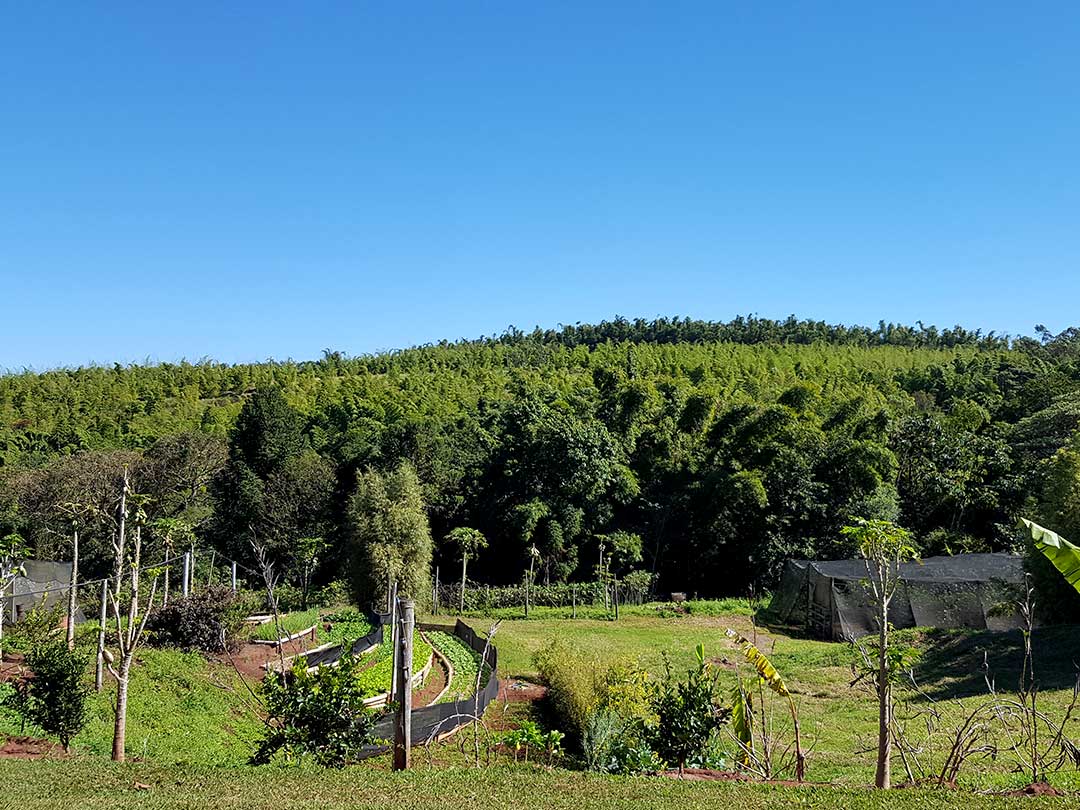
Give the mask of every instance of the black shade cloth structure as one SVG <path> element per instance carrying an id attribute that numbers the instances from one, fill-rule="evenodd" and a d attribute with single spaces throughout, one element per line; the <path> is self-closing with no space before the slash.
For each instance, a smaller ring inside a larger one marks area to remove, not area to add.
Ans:
<path id="1" fill-rule="evenodd" d="M 15 577 L 4 593 L 4 624 L 8 625 L 20 620 L 36 607 L 43 606 L 48 609 L 67 604 L 67 596 L 71 581 L 72 563 L 43 560 L 26 560 L 22 563 L 25 575 Z M 84 617 L 80 609 L 76 612 L 76 622 L 82 622 Z"/>
<path id="2" fill-rule="evenodd" d="M 497 649 L 462 621 L 458 619 L 455 625 L 422 624 L 419 629 L 443 631 L 455 635 L 483 657 L 483 664 L 490 668 L 487 683 L 482 686 L 478 695 L 455 701 L 413 708 L 411 714 L 411 737 L 413 746 L 420 746 L 449 735 L 465 725 L 471 723 L 474 716 L 482 716 L 488 705 L 498 697 Z M 377 739 L 392 740 L 394 732 L 394 718 L 392 714 L 384 717 L 376 724 L 374 732 Z M 367 757 L 377 755 L 390 750 L 389 745 L 376 745 L 369 748 L 361 755 Z"/>
<path id="3" fill-rule="evenodd" d="M 897 628 L 930 627 L 1008 630 L 1021 626 L 1021 619 L 1015 610 L 1007 608 L 1024 582 L 1023 557 L 1000 553 L 987 553 L 934 557 L 900 565 L 900 582 L 890 607 L 889 620 Z M 868 571 L 862 559 L 828 561 L 791 560 L 786 563 L 780 583 L 770 604 L 770 611 L 780 622 L 806 628 L 812 634 L 825 639 L 842 640 L 858 638 L 876 631 L 871 600 L 867 592 Z"/>

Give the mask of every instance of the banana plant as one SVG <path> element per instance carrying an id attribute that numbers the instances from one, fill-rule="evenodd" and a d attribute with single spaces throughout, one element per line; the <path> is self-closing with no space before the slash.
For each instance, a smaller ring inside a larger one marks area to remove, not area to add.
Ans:
<path id="1" fill-rule="evenodd" d="M 1080 546 L 1075 545 L 1054 532 L 1039 525 L 1025 518 L 1021 518 L 1021 522 L 1029 531 L 1035 546 L 1054 566 L 1074 589 L 1080 592 Z"/>
<path id="2" fill-rule="evenodd" d="M 786 700 L 792 717 L 794 731 L 795 765 L 795 774 L 798 781 L 803 781 L 805 774 L 805 755 L 801 746 L 801 736 L 797 708 L 792 695 L 780 673 L 764 653 L 750 640 L 730 628 L 725 633 L 742 652 L 745 659 L 755 668 L 760 685 L 766 687 Z M 741 678 L 733 693 L 732 718 L 733 729 L 744 750 L 744 763 L 753 751 L 752 716 L 751 696 L 749 690 L 744 690 Z"/>

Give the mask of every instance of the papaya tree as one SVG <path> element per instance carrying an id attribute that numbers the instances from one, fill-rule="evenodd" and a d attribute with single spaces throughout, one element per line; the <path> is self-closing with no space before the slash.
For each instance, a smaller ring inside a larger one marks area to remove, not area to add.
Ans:
<path id="1" fill-rule="evenodd" d="M 449 532 L 445 539 L 454 545 L 460 553 L 462 563 L 461 586 L 459 597 L 459 614 L 464 613 L 464 608 L 466 584 L 466 574 L 467 564 L 470 556 L 475 556 L 488 545 L 486 537 L 479 530 L 468 527 L 457 527 Z"/>
<path id="2" fill-rule="evenodd" d="M 889 644 L 890 623 L 888 617 L 889 608 L 900 581 L 900 565 L 917 557 L 911 536 L 906 529 L 886 520 L 858 518 L 840 532 L 852 539 L 865 563 L 868 576 L 865 584 L 874 612 L 874 621 L 878 631 L 876 687 L 879 720 L 877 761 L 875 787 L 886 789 L 891 788 L 892 722 L 892 688 L 895 657 L 890 655 Z"/>

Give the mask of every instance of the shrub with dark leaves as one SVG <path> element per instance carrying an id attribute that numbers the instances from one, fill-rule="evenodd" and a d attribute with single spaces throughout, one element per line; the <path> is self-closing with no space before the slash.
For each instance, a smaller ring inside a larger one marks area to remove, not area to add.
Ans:
<path id="1" fill-rule="evenodd" d="M 195 592 L 187 597 L 173 598 L 168 604 L 157 609 L 148 621 L 151 642 L 154 646 L 178 648 L 185 651 L 199 651 L 205 653 L 219 653 L 225 651 L 226 647 L 234 648 L 247 608 L 226 586 L 212 586 L 204 590 Z"/>

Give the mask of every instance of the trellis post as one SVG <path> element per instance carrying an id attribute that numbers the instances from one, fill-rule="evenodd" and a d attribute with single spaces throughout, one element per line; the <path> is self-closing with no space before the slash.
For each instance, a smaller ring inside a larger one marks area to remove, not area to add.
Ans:
<path id="1" fill-rule="evenodd" d="M 191 567 L 192 562 L 190 550 L 184 552 L 183 562 L 182 585 L 182 596 L 186 598 L 190 595 L 190 589 Z"/>

